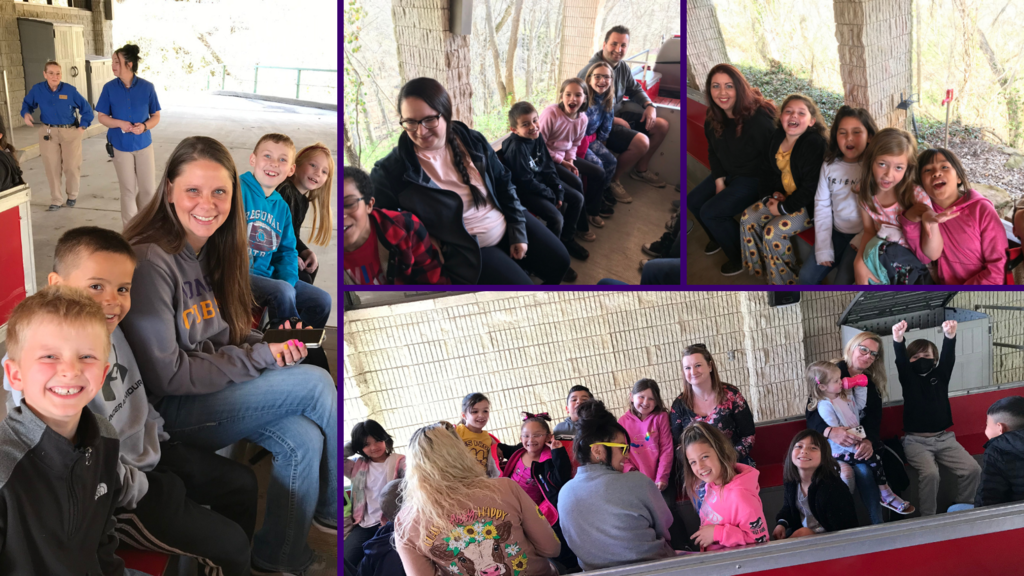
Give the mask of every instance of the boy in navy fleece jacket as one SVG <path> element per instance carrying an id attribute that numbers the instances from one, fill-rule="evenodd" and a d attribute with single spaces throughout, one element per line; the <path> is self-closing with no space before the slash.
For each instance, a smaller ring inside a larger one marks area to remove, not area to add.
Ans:
<path id="1" fill-rule="evenodd" d="M 509 169 L 521 204 L 534 215 L 546 222 L 547 226 L 563 243 L 571 256 L 580 260 L 586 260 L 590 253 L 574 239 L 583 206 L 583 196 L 581 192 L 559 181 L 555 168 L 540 131 L 538 114 L 533 105 L 525 101 L 514 104 L 509 111 L 510 135 L 502 144 L 503 161 Z"/>
<path id="2" fill-rule="evenodd" d="M 252 171 L 241 175 L 240 180 L 247 220 L 252 291 L 257 304 L 269 307 L 272 326 L 277 326 L 294 317 L 300 318 L 305 327 L 324 328 L 331 309 L 331 299 L 328 293 L 298 279 L 298 256 L 289 206 L 275 189 L 295 171 L 295 145 L 289 137 L 281 134 L 265 134 L 258 142 L 250 159 Z"/>

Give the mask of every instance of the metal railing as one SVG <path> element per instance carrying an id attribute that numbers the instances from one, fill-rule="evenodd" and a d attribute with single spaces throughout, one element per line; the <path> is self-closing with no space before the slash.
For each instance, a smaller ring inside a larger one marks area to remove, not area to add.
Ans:
<path id="1" fill-rule="evenodd" d="M 335 74 L 334 84 L 318 84 L 306 83 L 306 88 L 324 88 L 337 91 L 337 69 L 318 69 L 299 67 L 286 67 L 253 65 L 252 94 L 259 94 L 259 82 L 260 70 L 284 70 L 295 71 L 295 99 L 302 99 L 302 77 L 304 72 Z M 216 89 L 213 80 L 219 76 L 220 80 L 220 90 L 227 90 L 228 70 L 226 63 L 221 65 L 208 68 L 207 83 L 206 90 Z"/>

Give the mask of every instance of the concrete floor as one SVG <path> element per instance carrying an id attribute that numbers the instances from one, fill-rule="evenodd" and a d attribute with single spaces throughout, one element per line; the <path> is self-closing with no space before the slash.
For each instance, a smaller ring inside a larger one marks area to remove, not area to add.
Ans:
<path id="1" fill-rule="evenodd" d="M 249 157 L 259 137 L 266 133 L 277 132 L 289 135 L 298 148 L 320 141 L 331 149 L 337 165 L 337 112 L 276 103 L 217 95 L 168 93 L 160 95 L 162 110 L 160 123 L 153 133 L 157 178 L 162 175 L 168 156 L 183 138 L 194 135 L 215 137 L 229 149 L 241 174 L 249 170 Z M 37 129 L 23 127 L 13 130 L 15 146 L 24 152 L 22 166 L 25 179 L 32 189 L 32 211 L 37 287 L 46 286 L 46 275 L 52 270 L 52 256 L 58 238 L 66 230 L 79 226 L 93 225 L 121 231 L 118 183 L 113 165 L 105 150 L 105 133 L 100 126 L 97 135 L 87 138 L 83 143 L 81 190 L 76 208 L 64 208 L 52 213 L 46 211 L 50 203 L 49 188 L 38 151 Z M 338 293 L 337 287 L 338 251 L 336 213 L 332 238 L 328 247 L 311 246 L 318 257 L 322 271 L 317 278 L 317 286 L 332 294 L 333 306 L 328 325 L 337 327 Z M 304 226 L 301 236 L 308 238 L 309 228 Z"/>

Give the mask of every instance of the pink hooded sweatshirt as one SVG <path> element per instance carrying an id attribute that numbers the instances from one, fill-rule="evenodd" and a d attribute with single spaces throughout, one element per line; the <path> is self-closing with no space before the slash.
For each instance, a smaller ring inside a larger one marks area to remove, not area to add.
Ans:
<path id="1" fill-rule="evenodd" d="M 943 253 L 937 261 L 939 282 L 948 285 L 1002 285 L 1004 281 L 1004 271 L 1008 242 L 1003 225 L 991 201 L 972 189 L 968 191 L 947 210 L 958 209 L 960 215 L 938 225 L 943 239 Z M 917 257 L 925 264 L 931 262 L 921 249 L 921 224 L 909 221 L 901 215 L 900 220 L 908 242 Z M 936 213 L 943 213 L 943 209 L 932 201 L 931 206 Z"/>
<path id="2" fill-rule="evenodd" d="M 624 466 L 624 472 L 638 470 L 656 482 L 663 482 L 667 484 L 672 470 L 674 454 L 673 449 L 673 441 L 667 412 L 650 415 L 643 422 L 629 410 L 618 421 L 629 433 L 631 444 L 629 457 Z"/>
<path id="3" fill-rule="evenodd" d="M 709 482 L 705 486 L 704 500 L 699 512 L 701 525 L 715 525 L 714 538 L 716 545 L 712 545 L 708 549 L 739 546 L 756 543 L 767 542 L 769 538 L 761 500 L 759 496 L 758 470 L 743 464 L 736 464 L 737 476 L 722 488 Z"/>
<path id="4" fill-rule="evenodd" d="M 587 115 L 583 113 L 577 113 L 576 119 L 570 119 L 556 104 L 552 104 L 543 111 L 540 117 L 540 130 L 550 155 L 556 164 L 560 163 L 564 160 L 571 162 L 576 158 L 576 151 L 579 147 L 585 134 L 588 121 Z"/>

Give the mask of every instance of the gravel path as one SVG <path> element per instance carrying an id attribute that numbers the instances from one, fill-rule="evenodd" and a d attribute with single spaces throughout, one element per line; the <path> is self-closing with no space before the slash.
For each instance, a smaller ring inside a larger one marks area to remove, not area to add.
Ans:
<path id="1" fill-rule="evenodd" d="M 1002 147 L 984 141 L 971 139 L 956 139 L 950 138 L 950 148 L 960 159 L 964 166 L 970 181 L 985 184 L 994 185 L 1004 189 L 1014 198 L 1024 197 L 1024 169 L 1009 170 L 1003 166 L 1011 157 L 1001 151 Z"/>

